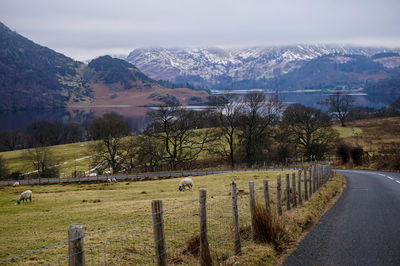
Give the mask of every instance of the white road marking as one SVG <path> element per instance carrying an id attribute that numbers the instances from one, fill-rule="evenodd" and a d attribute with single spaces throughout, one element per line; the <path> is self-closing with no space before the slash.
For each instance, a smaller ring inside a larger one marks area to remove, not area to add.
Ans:
<path id="1" fill-rule="evenodd" d="M 392 177 L 388 176 L 385 177 L 389 178 L 387 179 L 394 180 Z"/>
<path id="2" fill-rule="evenodd" d="M 378 175 L 386 177 L 386 175 L 378 173 Z"/>
<path id="3" fill-rule="evenodd" d="M 394 181 L 400 184 L 400 181 L 396 180 Z"/>

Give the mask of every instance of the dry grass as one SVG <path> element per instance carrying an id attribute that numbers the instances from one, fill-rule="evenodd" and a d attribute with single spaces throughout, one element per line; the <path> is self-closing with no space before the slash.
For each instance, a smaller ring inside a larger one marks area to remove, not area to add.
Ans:
<path id="1" fill-rule="evenodd" d="M 349 122 L 346 128 L 335 127 L 339 130 L 341 137 L 343 137 L 345 141 L 353 145 L 357 145 L 362 146 L 364 150 L 369 152 L 376 153 L 382 146 L 394 143 L 400 144 L 400 117 L 392 117 L 388 118 L 381 118 L 361 120 Z"/>
<path id="2" fill-rule="evenodd" d="M 255 205 L 254 215 L 255 219 L 255 236 L 258 241 L 264 243 L 269 243 L 273 244 L 276 250 L 280 251 L 284 243 L 286 234 L 286 226 L 282 218 L 274 212 L 269 215 L 265 206 L 259 203 Z"/>
<path id="3" fill-rule="evenodd" d="M 309 201 L 305 202 L 300 207 L 284 212 L 280 220 L 275 220 L 274 225 L 271 230 L 276 233 L 279 237 L 277 237 L 279 245 L 277 247 L 273 244 L 266 244 L 256 243 L 243 248 L 241 256 L 235 256 L 228 259 L 227 265 L 278 265 L 282 264 L 284 260 L 296 247 L 299 243 L 306 235 L 312 227 L 322 216 L 336 201 L 339 197 L 345 186 L 345 180 L 343 176 L 333 174 L 326 184 L 325 184 L 313 195 Z M 265 217 L 266 210 L 263 206 L 259 210 L 262 223 L 267 224 L 267 221 L 272 219 Z M 262 227 L 260 231 L 266 231 Z"/>
<path id="4" fill-rule="evenodd" d="M 341 136 L 348 145 L 355 147 L 362 147 L 364 153 L 362 165 L 354 165 L 354 162 L 350 161 L 344 165 L 337 161 L 337 167 L 364 169 L 375 169 L 395 171 L 400 170 L 399 156 L 400 138 L 400 117 L 392 117 L 388 118 L 381 118 L 361 120 L 349 122 L 349 126 L 345 128 L 336 127 L 340 133 Z M 347 133 L 352 132 L 351 135 Z"/>

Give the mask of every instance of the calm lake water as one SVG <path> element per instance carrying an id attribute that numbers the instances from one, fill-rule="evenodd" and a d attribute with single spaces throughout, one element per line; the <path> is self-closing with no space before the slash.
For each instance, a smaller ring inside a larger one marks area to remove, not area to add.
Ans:
<path id="1" fill-rule="evenodd" d="M 0 130 L 5 129 L 18 129 L 25 130 L 28 125 L 35 121 L 45 120 L 53 122 L 76 122 L 81 123 L 85 121 L 90 121 L 93 117 L 102 115 L 108 112 L 115 112 L 123 115 L 133 128 L 138 130 L 142 129 L 147 122 L 146 113 L 151 110 L 151 108 L 141 107 L 98 107 L 94 108 L 84 108 L 80 109 L 76 108 L 63 110 L 64 109 L 54 110 L 40 110 L 20 111 L 9 113 L 0 113 Z M 290 103 L 300 103 L 304 105 L 322 109 L 326 108 L 318 103 L 327 98 L 327 94 L 306 92 L 292 93 L 280 93 L 279 98 L 285 102 Z M 379 108 L 390 105 L 400 94 L 396 95 L 367 95 L 363 94 L 361 95 L 352 95 L 355 99 L 355 105 Z"/>

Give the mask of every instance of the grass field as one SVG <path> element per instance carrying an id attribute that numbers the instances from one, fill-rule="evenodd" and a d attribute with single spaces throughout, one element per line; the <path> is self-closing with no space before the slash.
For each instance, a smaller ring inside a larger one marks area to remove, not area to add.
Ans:
<path id="1" fill-rule="evenodd" d="M 239 188 L 244 186 L 243 191 L 248 191 L 247 186 L 250 180 L 258 181 L 257 197 L 262 199 L 261 180 L 271 177 L 271 191 L 273 191 L 277 172 L 247 172 L 193 177 L 195 187 L 192 192 L 178 192 L 177 187 L 180 179 L 134 182 L 122 182 L 115 184 L 73 184 L 40 186 L 0 187 L 0 259 L 2 259 L 19 254 L 67 239 L 67 227 L 71 224 L 80 224 L 85 226 L 85 233 L 91 232 L 133 219 L 151 213 L 151 199 L 163 199 L 164 210 L 190 201 L 188 206 L 172 210 L 165 213 L 166 225 L 166 231 L 172 232 L 169 245 L 181 250 L 185 241 L 197 232 L 198 220 L 198 188 L 203 187 L 208 189 L 208 195 L 224 192 L 209 199 L 210 230 L 215 230 L 214 236 L 226 231 L 232 221 L 230 199 L 228 192 L 230 180 L 236 180 Z M 146 233 L 137 233 L 131 234 L 145 242 L 153 243 L 151 217 L 143 220 L 118 229 L 112 230 L 85 238 L 85 246 L 93 246 L 107 239 L 114 239 L 129 231 L 146 230 Z M 27 260 L 18 260 L 17 263 L 44 263 L 66 253 L 66 245 L 29 256 Z M 26 204 L 16 205 L 19 194 L 26 189 L 31 189 L 34 195 L 32 204 Z M 241 223 L 244 227 L 248 223 L 249 213 L 241 214 Z M 242 208 L 248 208 L 248 197 L 242 201 Z M 177 233 L 178 227 L 189 231 L 185 234 Z"/>
<path id="2" fill-rule="evenodd" d="M 50 146 L 51 151 L 54 155 L 56 157 L 56 161 L 59 162 L 60 176 L 61 178 L 66 177 L 70 177 L 75 170 L 80 171 L 87 171 L 90 169 L 91 155 L 89 149 L 89 147 L 92 141 L 83 142 L 68 144 L 58 145 L 54 146 Z M 10 173 L 16 172 L 23 173 L 28 173 L 34 170 L 32 165 L 28 160 L 24 159 L 24 154 L 27 150 L 18 150 L 14 151 L 0 152 L 0 156 L 4 159 L 6 165 L 10 171 Z M 204 151 L 199 154 L 199 159 L 205 159 L 210 157 L 210 154 L 206 151 Z M 131 136 L 126 138 L 135 138 L 135 136 Z"/>
<path id="3" fill-rule="evenodd" d="M 350 144 L 355 145 L 360 145 L 365 151 L 376 152 L 384 145 L 400 144 L 400 117 L 391 117 L 389 118 L 382 118 L 361 120 L 348 122 L 346 127 L 335 126 L 335 128 L 340 134 L 343 139 Z"/>
<path id="4" fill-rule="evenodd" d="M 52 146 L 50 148 L 57 160 L 61 163 L 60 167 L 60 171 L 62 178 L 64 174 L 69 175 L 76 169 L 82 171 L 87 171 L 89 167 L 90 158 L 88 158 L 88 151 L 87 149 L 90 142 L 79 142 L 81 143 L 76 143 Z M 25 150 L 17 150 L 15 151 L 1 152 L 0 155 L 4 159 L 7 166 L 10 170 L 10 172 L 14 172 L 27 173 L 33 171 L 33 168 L 30 162 L 24 159 L 23 157 Z"/>

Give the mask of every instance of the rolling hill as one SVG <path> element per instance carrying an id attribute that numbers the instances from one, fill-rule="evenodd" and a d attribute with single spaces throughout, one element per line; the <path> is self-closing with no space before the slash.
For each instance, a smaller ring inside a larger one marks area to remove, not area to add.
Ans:
<path id="1" fill-rule="evenodd" d="M 4 24 L 0 23 L 0 111 L 8 111 L 28 109 L 59 108 L 71 106 L 116 105 L 149 106 L 170 102 L 186 104 L 197 104 L 205 101 L 209 95 L 204 91 L 196 91 L 185 88 L 170 89 L 163 86 L 156 81 L 148 77 L 133 65 L 125 61 L 107 56 L 100 57 L 91 61 L 88 65 L 74 60 L 43 46 L 41 46 L 9 29 Z"/>

